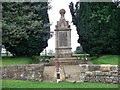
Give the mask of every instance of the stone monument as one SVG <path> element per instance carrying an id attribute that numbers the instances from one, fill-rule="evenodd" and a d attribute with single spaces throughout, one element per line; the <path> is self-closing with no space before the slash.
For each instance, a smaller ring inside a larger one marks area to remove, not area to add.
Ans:
<path id="1" fill-rule="evenodd" d="M 72 53 L 71 48 L 72 50 L 71 45 L 71 29 L 68 21 L 65 20 L 65 16 L 64 16 L 66 12 L 64 9 L 62 9 L 58 12 L 62 15 L 61 16 L 59 21 L 57 21 L 57 25 L 54 27 L 56 27 L 55 32 L 55 58 L 52 58 L 49 63 L 51 65 L 55 65 L 55 64 L 59 67 L 56 67 L 54 72 L 53 81 L 57 81 L 57 82 L 66 80 L 66 77 L 67 73 L 64 68 L 64 65 L 73 65 L 77 64 L 77 66 L 80 62 L 81 61 L 76 58 L 78 57 L 72 57 Z M 60 65 L 58 66 L 57 64 L 59 63 Z"/>
<path id="2" fill-rule="evenodd" d="M 71 46 L 71 31 L 70 26 L 68 21 L 66 21 L 64 15 L 66 12 L 64 9 L 62 9 L 58 12 L 61 14 L 61 17 L 59 21 L 57 21 L 57 23 L 55 31 L 55 40 L 56 38 L 55 43 L 56 43 L 55 48 L 56 53 L 55 57 L 58 58 L 66 58 L 71 57 L 72 54 L 71 49 L 72 49 Z"/>
<path id="3" fill-rule="evenodd" d="M 64 9 L 62 9 L 58 12 L 61 14 L 61 17 L 59 21 L 57 21 L 57 25 L 54 27 L 56 27 L 55 32 L 55 45 L 56 43 L 55 48 L 55 58 L 50 61 L 54 61 L 54 62 L 58 61 L 62 64 L 72 64 L 77 62 L 78 61 L 76 57 L 72 57 L 72 53 L 71 48 L 72 50 L 71 45 L 71 29 L 68 21 L 65 20 L 65 16 L 64 16 L 66 12 Z"/>

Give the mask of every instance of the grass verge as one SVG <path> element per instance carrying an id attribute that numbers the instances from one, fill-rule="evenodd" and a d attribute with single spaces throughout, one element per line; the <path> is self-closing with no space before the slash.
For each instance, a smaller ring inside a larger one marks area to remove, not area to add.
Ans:
<path id="1" fill-rule="evenodd" d="M 14 80 L 3 80 L 2 83 L 2 88 L 118 88 L 118 85 L 116 84 L 110 84 L 96 83 L 78 83 L 64 82 L 57 83 L 55 82 L 42 82 L 28 81 Z"/>

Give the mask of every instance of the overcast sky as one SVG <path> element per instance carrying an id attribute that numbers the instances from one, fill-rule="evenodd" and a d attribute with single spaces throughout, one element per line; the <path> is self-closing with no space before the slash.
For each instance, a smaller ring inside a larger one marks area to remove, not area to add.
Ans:
<path id="1" fill-rule="evenodd" d="M 48 11 L 50 12 L 48 12 L 49 14 L 50 23 L 52 23 L 51 27 L 50 27 L 52 32 L 53 31 L 54 31 L 56 23 L 57 23 L 58 20 L 59 22 L 60 17 L 59 10 L 63 8 L 64 9 L 66 10 L 65 18 L 68 22 L 69 20 L 69 24 L 71 25 L 72 32 L 71 30 L 71 43 L 72 51 L 74 51 L 75 50 L 77 46 L 79 46 L 78 42 L 77 44 L 78 37 L 76 29 L 72 22 L 72 19 L 69 8 L 69 4 L 71 1 L 75 2 L 74 3 L 78 1 L 78 0 L 52 0 L 51 3 L 52 9 Z M 50 50 L 51 49 L 55 51 L 55 34 L 50 40 L 49 38 L 47 50 Z"/>

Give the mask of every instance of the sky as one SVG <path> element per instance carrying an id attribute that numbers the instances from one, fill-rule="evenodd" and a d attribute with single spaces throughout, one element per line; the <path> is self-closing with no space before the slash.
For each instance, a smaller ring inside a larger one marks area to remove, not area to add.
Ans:
<path id="1" fill-rule="evenodd" d="M 55 25 L 57 24 L 57 20 L 58 22 L 60 18 L 59 10 L 61 9 L 65 9 L 66 11 L 65 18 L 68 22 L 69 20 L 69 23 L 71 27 L 72 31 L 71 32 L 71 43 L 72 51 L 75 51 L 76 47 L 80 45 L 81 44 L 77 43 L 78 37 L 77 30 L 76 32 L 76 27 L 73 25 L 72 20 L 72 19 L 69 8 L 69 4 L 71 1 L 75 3 L 79 0 L 51 0 L 51 4 L 50 5 L 52 6 L 51 10 L 48 11 L 50 22 L 52 24 L 50 28 L 51 30 L 49 31 L 54 31 L 55 29 Z M 46 49 L 48 50 L 46 51 L 53 50 L 55 51 L 55 31 L 53 37 L 49 39 L 48 43 L 48 47 Z"/>

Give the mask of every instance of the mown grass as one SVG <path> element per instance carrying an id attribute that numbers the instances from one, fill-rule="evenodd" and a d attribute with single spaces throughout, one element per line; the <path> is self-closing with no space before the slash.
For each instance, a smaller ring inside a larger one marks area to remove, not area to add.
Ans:
<path id="1" fill-rule="evenodd" d="M 94 60 L 92 60 L 92 63 L 95 64 L 107 64 L 118 65 L 118 57 L 120 56 L 116 55 L 105 55 L 103 56 L 102 56 Z"/>
<path id="2" fill-rule="evenodd" d="M 34 59 L 35 58 L 23 57 L 2 57 L 2 64 L 0 61 L 0 64 L 4 65 L 8 65 L 6 66 L 10 65 L 23 64 L 29 64 L 38 63 L 38 60 Z M 96 59 L 90 61 L 94 64 L 107 64 L 118 65 L 118 57 L 120 57 L 120 54 L 119 56 L 117 55 L 106 55 L 102 56 Z"/>
<path id="3" fill-rule="evenodd" d="M 32 59 L 27 57 L 2 57 L 2 65 L 6 65 L 6 66 L 10 65 L 23 64 L 31 64 L 32 63 Z"/>
<path id="4" fill-rule="evenodd" d="M 28 81 L 14 80 L 3 80 L 2 83 L 2 88 L 118 88 L 118 85 L 116 84 L 110 84 L 96 83 L 78 83 L 64 82 L 57 83 L 55 82 L 42 82 Z"/>
<path id="5" fill-rule="evenodd" d="M 5 88 L 118 88 L 118 85 L 116 84 L 111 84 L 95 83 L 77 83 L 63 82 L 59 83 L 53 82 L 42 82 L 30 81 L 14 80 L 3 80 L 2 83 L 2 87 Z M 33 63 L 31 58 L 25 57 L 3 57 L 2 60 L 2 64 L 5 65 L 9 65 L 24 64 L 29 64 Z M 92 60 L 92 63 L 95 64 L 110 64 L 117 65 L 118 63 L 118 56 L 116 55 L 106 55 L 101 57 L 100 57 L 94 60 Z"/>

